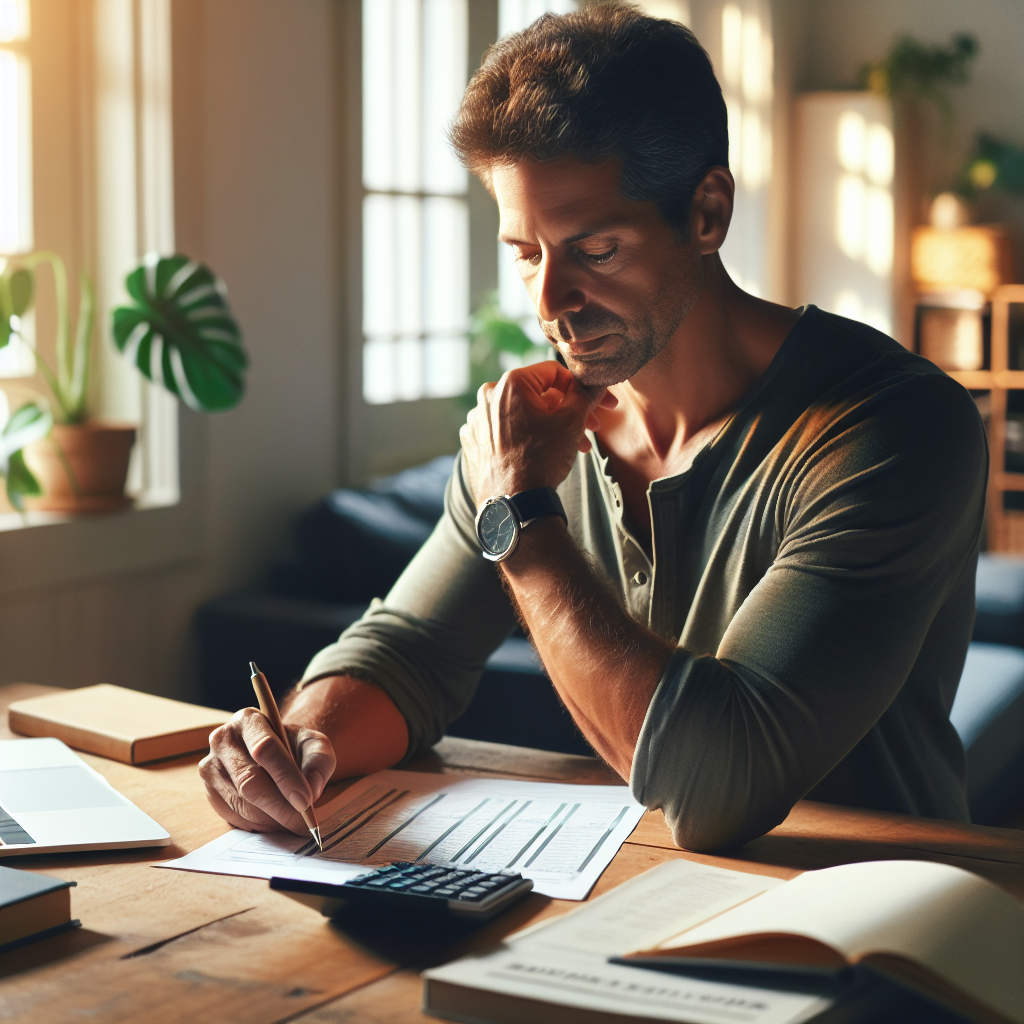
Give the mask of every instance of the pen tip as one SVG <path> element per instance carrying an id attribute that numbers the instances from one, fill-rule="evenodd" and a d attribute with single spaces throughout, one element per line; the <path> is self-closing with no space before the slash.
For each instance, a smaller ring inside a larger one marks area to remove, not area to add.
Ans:
<path id="1" fill-rule="evenodd" d="M 250 671 L 251 675 L 258 675 L 259 671 L 254 662 L 250 661 L 249 663 Z"/>
<path id="2" fill-rule="evenodd" d="M 319 850 L 322 852 L 323 849 L 321 836 L 319 827 L 313 828 L 315 829 L 310 829 L 310 831 L 317 844 Z"/>

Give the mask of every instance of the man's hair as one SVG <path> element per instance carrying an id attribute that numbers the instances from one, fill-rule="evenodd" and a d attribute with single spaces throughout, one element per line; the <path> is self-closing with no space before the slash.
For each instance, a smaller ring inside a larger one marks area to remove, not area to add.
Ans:
<path id="1" fill-rule="evenodd" d="M 652 201 L 680 239 L 687 236 L 690 207 L 697 185 L 712 166 L 728 166 L 727 110 L 709 58 L 690 30 L 675 22 L 651 18 L 627 3 L 592 4 L 567 15 L 544 15 L 525 29 L 492 44 L 469 84 L 449 134 L 460 160 L 488 185 L 490 168 L 523 160 L 550 161 L 569 155 L 589 164 L 616 157 L 622 167 L 621 194 L 629 200 Z"/>

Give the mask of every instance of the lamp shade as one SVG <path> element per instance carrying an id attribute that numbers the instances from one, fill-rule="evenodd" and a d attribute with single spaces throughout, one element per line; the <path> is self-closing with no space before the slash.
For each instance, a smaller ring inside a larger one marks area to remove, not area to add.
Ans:
<path id="1" fill-rule="evenodd" d="M 914 228 L 911 250 L 911 270 L 916 291 L 920 294 L 975 290 L 988 298 L 999 285 L 1010 282 L 1013 276 L 1010 240 L 1005 228 L 1000 225 L 977 225 L 946 229 L 922 226 Z"/>

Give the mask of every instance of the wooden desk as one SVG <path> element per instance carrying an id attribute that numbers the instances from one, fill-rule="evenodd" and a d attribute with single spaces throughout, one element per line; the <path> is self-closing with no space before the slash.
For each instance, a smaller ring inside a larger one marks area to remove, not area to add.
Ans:
<path id="1" fill-rule="evenodd" d="M 420 1012 L 421 984 L 417 970 L 471 948 L 479 948 L 535 920 L 563 913 L 577 904 L 533 895 L 468 940 L 439 949 L 413 941 L 400 948 L 387 936 L 349 936 L 312 911 L 269 890 L 266 881 L 152 869 L 152 863 L 191 851 L 226 831 L 224 823 L 208 807 L 192 756 L 141 769 L 85 754 L 84 758 L 173 835 L 171 848 L 3 859 L 2 863 L 76 881 L 71 905 L 83 928 L 0 956 L 0 1018 L 22 1022 L 180 1022 L 269 1024 L 286 1020 L 312 1024 L 407 1024 L 432 1020 Z M 726 858 L 689 854 L 676 848 L 660 813 L 647 813 L 597 884 L 596 895 L 669 858 L 683 858 L 788 878 L 804 869 L 878 858 L 918 858 L 960 865 L 994 881 L 1024 903 L 1024 832 L 973 826 L 801 802 L 781 826 Z M 597 784 L 619 782 L 610 769 L 593 759 L 449 738 L 409 768 L 446 774 L 487 773 L 539 780 Z M 46 687 L 18 684 L 0 688 L 0 736 L 8 738 L 6 707 L 13 700 L 49 691 Z"/>

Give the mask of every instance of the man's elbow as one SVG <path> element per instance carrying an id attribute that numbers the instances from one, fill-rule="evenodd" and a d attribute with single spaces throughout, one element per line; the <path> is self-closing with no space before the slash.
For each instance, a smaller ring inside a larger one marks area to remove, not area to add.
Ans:
<path id="1" fill-rule="evenodd" d="M 667 802 L 662 808 L 676 844 L 682 849 L 702 853 L 716 853 L 737 848 L 769 831 L 786 818 L 793 803 L 785 800 L 767 800 L 750 797 L 743 799 L 722 799 L 718 796 L 708 799 Z"/>

